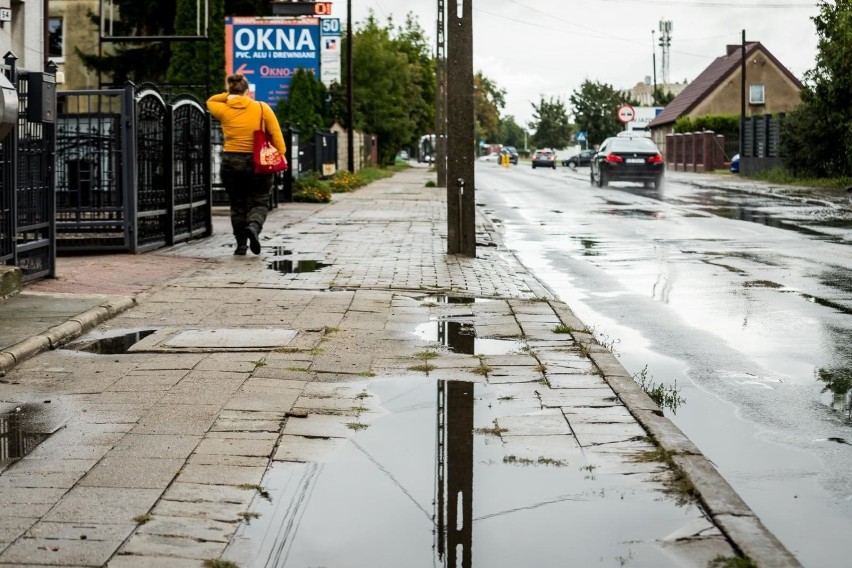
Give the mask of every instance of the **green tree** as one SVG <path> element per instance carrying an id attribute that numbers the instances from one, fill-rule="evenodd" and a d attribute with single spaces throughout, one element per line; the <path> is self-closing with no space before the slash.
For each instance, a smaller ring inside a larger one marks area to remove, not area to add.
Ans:
<path id="1" fill-rule="evenodd" d="M 795 174 L 822 177 L 852 177 L 852 0 L 820 1 L 818 14 L 812 18 L 819 38 L 815 66 L 805 74 L 805 87 L 801 92 L 802 104 L 786 117 L 782 133 L 782 144 L 788 159 L 786 163 Z"/>
<path id="2" fill-rule="evenodd" d="M 519 149 L 523 149 L 526 137 L 526 132 L 521 126 L 517 124 L 514 116 L 509 115 L 500 119 L 499 124 L 499 129 L 497 137 L 497 142 L 506 146 L 512 146 Z"/>
<path id="3" fill-rule="evenodd" d="M 166 81 L 211 86 L 210 90 L 215 92 L 224 87 L 224 15 L 260 16 L 269 15 L 269 0 L 210 0 L 209 17 L 209 40 L 187 42 L 145 41 L 110 44 L 103 54 L 77 52 L 87 67 L 105 75 L 105 83 L 123 85 L 128 81 L 161 83 Z M 175 2 L 162 2 L 158 0 L 113 0 L 115 11 L 119 16 L 112 26 L 114 35 L 143 37 L 195 33 L 195 0 L 179 0 Z M 99 27 L 101 17 L 97 14 L 90 14 L 91 21 Z"/>
<path id="4" fill-rule="evenodd" d="M 546 101 L 543 95 L 538 105 L 532 102 L 533 110 L 533 120 L 529 124 L 529 128 L 535 131 L 533 135 L 533 142 L 535 146 L 540 148 L 545 147 L 557 149 L 566 147 L 571 139 L 572 127 L 564 102 L 556 97 L 552 97 Z"/>
<path id="5" fill-rule="evenodd" d="M 326 127 L 326 121 L 323 115 L 326 89 L 310 70 L 298 69 L 291 79 L 289 95 L 286 100 L 280 100 L 276 108 L 276 114 L 281 124 L 289 124 L 299 129 L 301 139 L 311 140 L 316 131 Z"/>
<path id="6" fill-rule="evenodd" d="M 371 12 L 364 22 L 357 24 L 353 40 L 353 94 L 355 110 L 355 127 L 378 136 L 380 164 L 390 164 L 399 149 L 413 144 L 422 134 L 433 130 L 434 118 L 434 65 L 429 54 L 429 47 L 412 15 L 406 21 L 406 26 L 400 29 L 394 27 L 391 19 L 382 27 Z M 346 72 L 346 65 L 344 61 L 344 77 Z"/>
<path id="7" fill-rule="evenodd" d="M 500 111 L 505 107 L 505 90 L 500 88 L 480 71 L 474 75 L 474 105 L 476 132 L 479 140 L 494 141 L 499 136 L 500 122 Z"/>
<path id="8" fill-rule="evenodd" d="M 171 57 L 166 76 L 168 82 L 177 85 L 186 86 L 200 98 L 205 99 L 208 93 L 220 91 L 225 84 L 224 59 L 224 26 L 211 24 L 224 21 L 224 0 L 209 0 L 210 24 L 208 31 L 208 41 L 192 41 L 176 42 L 173 47 Z M 177 34 L 188 35 L 193 34 L 196 28 L 196 0 L 177 0 L 177 12 L 174 23 Z M 213 49 L 213 46 L 222 46 L 222 49 Z"/>
<path id="9" fill-rule="evenodd" d="M 598 144 L 608 137 L 613 136 L 624 128 L 617 118 L 617 109 L 625 100 L 624 95 L 616 90 L 609 84 L 586 80 L 569 97 L 573 110 L 576 128 L 580 131 L 586 132 L 589 145 Z"/>
<path id="10" fill-rule="evenodd" d="M 654 95 L 655 106 L 666 106 L 673 101 L 676 96 L 672 92 L 668 90 L 664 90 L 660 87 L 657 87 L 654 91 L 653 95 Z"/>

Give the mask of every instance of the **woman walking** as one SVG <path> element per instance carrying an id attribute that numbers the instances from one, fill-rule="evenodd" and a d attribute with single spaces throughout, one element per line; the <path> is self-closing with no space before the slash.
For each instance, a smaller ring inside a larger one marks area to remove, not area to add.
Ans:
<path id="1" fill-rule="evenodd" d="M 261 249 L 259 237 L 268 212 L 272 186 L 273 174 L 255 174 L 253 156 L 254 130 L 265 129 L 272 143 L 283 157 L 285 150 L 285 145 L 281 129 L 272 110 L 268 105 L 255 101 L 246 94 L 250 86 L 242 74 L 233 74 L 227 78 L 228 88 L 227 92 L 211 96 L 207 101 L 207 106 L 213 117 L 220 121 L 224 136 L 224 150 L 220 173 L 223 184 L 229 197 L 231 222 L 236 242 L 235 255 L 245 255 L 248 244 L 253 254 L 259 254 Z"/>

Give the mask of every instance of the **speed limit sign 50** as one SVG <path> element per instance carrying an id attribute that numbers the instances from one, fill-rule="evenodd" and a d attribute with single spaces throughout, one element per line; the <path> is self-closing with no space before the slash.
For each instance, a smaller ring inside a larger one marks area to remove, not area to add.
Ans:
<path id="1" fill-rule="evenodd" d="M 635 119 L 635 110 L 631 105 L 627 104 L 620 105 L 617 110 L 617 117 L 619 121 L 625 124 L 631 122 Z"/>

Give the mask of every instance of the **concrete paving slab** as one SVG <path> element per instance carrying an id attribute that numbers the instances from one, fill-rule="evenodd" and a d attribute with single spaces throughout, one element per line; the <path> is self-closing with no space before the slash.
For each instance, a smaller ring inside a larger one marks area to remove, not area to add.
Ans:
<path id="1" fill-rule="evenodd" d="M 540 458 L 565 462 L 567 466 L 577 467 L 586 463 L 581 448 L 574 437 L 570 435 L 553 435 L 539 436 L 511 435 L 511 431 L 501 436 L 506 456 L 513 456 L 521 460 L 529 460 L 536 461 Z"/>
<path id="2" fill-rule="evenodd" d="M 508 430 L 500 435 L 504 438 L 510 436 L 546 436 L 563 435 L 570 436 L 572 433 L 567 421 L 561 412 L 556 412 L 552 410 L 544 410 L 519 416 L 507 416 L 496 418 L 500 428 Z"/>
<path id="3" fill-rule="evenodd" d="M 212 425 L 218 416 L 220 407 L 213 405 L 195 405 L 187 404 L 179 405 L 175 404 L 157 407 L 140 419 L 138 424 L 131 432 L 135 434 L 162 434 L 199 435 L 205 433 Z"/>
<path id="4" fill-rule="evenodd" d="M 157 459 L 149 457 L 141 458 L 130 457 L 121 453 L 116 453 L 107 456 L 96 466 L 78 483 L 79 487 L 141 488 L 150 488 L 163 489 L 170 484 L 184 463 L 184 459 Z"/>
<path id="5" fill-rule="evenodd" d="M 200 435 L 193 436 L 187 435 L 160 435 L 138 434 L 126 434 L 113 449 L 113 454 L 123 458 L 184 459 L 190 455 L 202 438 Z"/>
<path id="6" fill-rule="evenodd" d="M 221 485 L 175 482 L 164 492 L 163 499 L 169 501 L 182 501 L 194 503 L 206 502 L 217 503 L 226 503 L 246 507 L 250 504 L 256 493 L 256 489 L 237 487 L 229 485 Z"/>
<path id="7" fill-rule="evenodd" d="M 135 517 L 149 512 L 161 493 L 160 489 L 143 489 L 123 488 L 119 489 L 96 487 L 73 487 L 43 520 L 51 522 L 114 523 L 128 523 Z"/>
<path id="8" fill-rule="evenodd" d="M 19 474 L 6 470 L 0 478 L 0 488 L 49 488 L 70 489 L 85 475 L 81 472 L 26 472 Z"/>
<path id="9" fill-rule="evenodd" d="M 11 543 L 21 536 L 31 527 L 38 522 L 38 518 L 30 517 L 18 517 L 7 515 L 3 515 L 0 519 L 0 543 L 5 544 Z"/>
<path id="10" fill-rule="evenodd" d="M 630 412 L 625 406 L 611 406 L 607 407 L 562 407 L 562 410 L 570 424 L 597 423 L 620 423 L 635 424 L 635 419 Z"/>
<path id="11" fill-rule="evenodd" d="M 82 540 L 60 539 L 22 538 L 13 543 L 0 554 L 0 563 L 8 563 L 22 565 L 36 563 L 48 566 L 100 566 L 104 565 L 121 544 L 122 540 Z"/>
<path id="12" fill-rule="evenodd" d="M 324 438 L 349 438 L 354 434 L 354 430 L 348 427 L 347 424 L 352 423 L 353 419 L 347 416 L 319 415 L 312 414 L 304 418 L 288 418 L 282 433 L 291 435 L 300 436 Z"/>
<path id="13" fill-rule="evenodd" d="M 136 534 L 121 549 L 121 554 L 138 555 L 145 555 L 197 559 L 196 566 L 201 560 L 217 558 L 223 553 L 226 545 L 219 542 L 199 541 L 189 538 L 173 536 L 167 536 L 143 534 Z"/>
<path id="14" fill-rule="evenodd" d="M 191 464 L 186 466 L 181 470 L 177 480 L 183 483 L 204 483 L 216 485 L 256 485 L 261 483 L 266 467 L 251 467 Z"/>
<path id="15" fill-rule="evenodd" d="M 188 458 L 186 463 L 193 465 L 217 465 L 241 467 L 266 467 L 269 462 L 269 456 L 261 457 L 239 456 L 222 455 L 200 454 L 194 454 Z"/>
<path id="16" fill-rule="evenodd" d="M 623 441 L 630 441 L 644 438 L 648 433 L 639 425 L 635 423 L 616 423 L 612 424 L 598 423 L 587 423 L 579 422 L 570 425 L 580 445 L 584 447 Z"/>
<path id="17" fill-rule="evenodd" d="M 48 539 L 79 540 L 114 541 L 122 542 L 137 528 L 138 524 L 133 522 L 123 523 L 92 523 L 70 522 L 66 523 L 58 522 L 38 522 L 27 531 L 27 538 Z"/>
<path id="18" fill-rule="evenodd" d="M 210 520 L 215 520 L 232 523 L 238 523 L 244 520 L 240 513 L 245 513 L 248 509 L 247 505 L 225 502 L 197 502 L 162 500 L 154 508 L 151 514 L 155 516 L 175 516 L 196 518 L 203 521 Z"/>
<path id="19" fill-rule="evenodd" d="M 343 438 L 312 438 L 286 434 L 281 436 L 281 441 L 273 457 L 273 461 L 303 462 L 312 463 L 322 463 L 331 458 L 347 441 Z"/>
<path id="20" fill-rule="evenodd" d="M 212 520 L 208 520 L 202 525 L 187 517 L 177 517 L 155 516 L 148 522 L 140 526 L 136 533 L 140 535 L 154 535 L 185 538 L 200 542 L 214 542 L 227 543 L 234 534 L 239 526 L 238 524 Z"/>
<path id="21" fill-rule="evenodd" d="M 112 557 L 108 564 L 108 568 L 162 568 L 167 566 L 170 568 L 198 568 L 199 564 L 198 560 L 194 559 L 149 555 L 132 555 L 121 554 Z"/>
<path id="22" fill-rule="evenodd" d="M 602 376 L 594 374 L 550 374 L 549 369 L 545 373 L 548 383 L 551 389 L 583 389 L 604 388 L 611 391 L 610 387 L 604 380 Z"/>
<path id="23" fill-rule="evenodd" d="M 205 438 L 198 446 L 195 451 L 196 454 L 200 454 L 226 456 L 243 456 L 266 457 L 271 455 L 275 445 L 276 440 L 251 439 L 243 435 L 238 438 L 221 439 L 211 438 Z"/>
<path id="24" fill-rule="evenodd" d="M 621 402 L 615 394 L 609 389 L 547 389 L 541 391 L 541 400 L 542 406 L 549 408 L 578 407 L 601 407 L 622 406 Z"/>

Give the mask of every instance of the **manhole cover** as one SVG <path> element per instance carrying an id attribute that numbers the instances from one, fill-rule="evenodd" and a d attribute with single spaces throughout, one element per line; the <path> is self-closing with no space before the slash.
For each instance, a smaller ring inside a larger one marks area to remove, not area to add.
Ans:
<path id="1" fill-rule="evenodd" d="M 296 330 L 273 328 L 216 328 L 212 329 L 171 329 L 161 330 L 141 341 L 129 349 L 128 352 L 202 352 L 236 350 L 241 351 L 273 350 L 287 345 L 298 335 Z"/>

